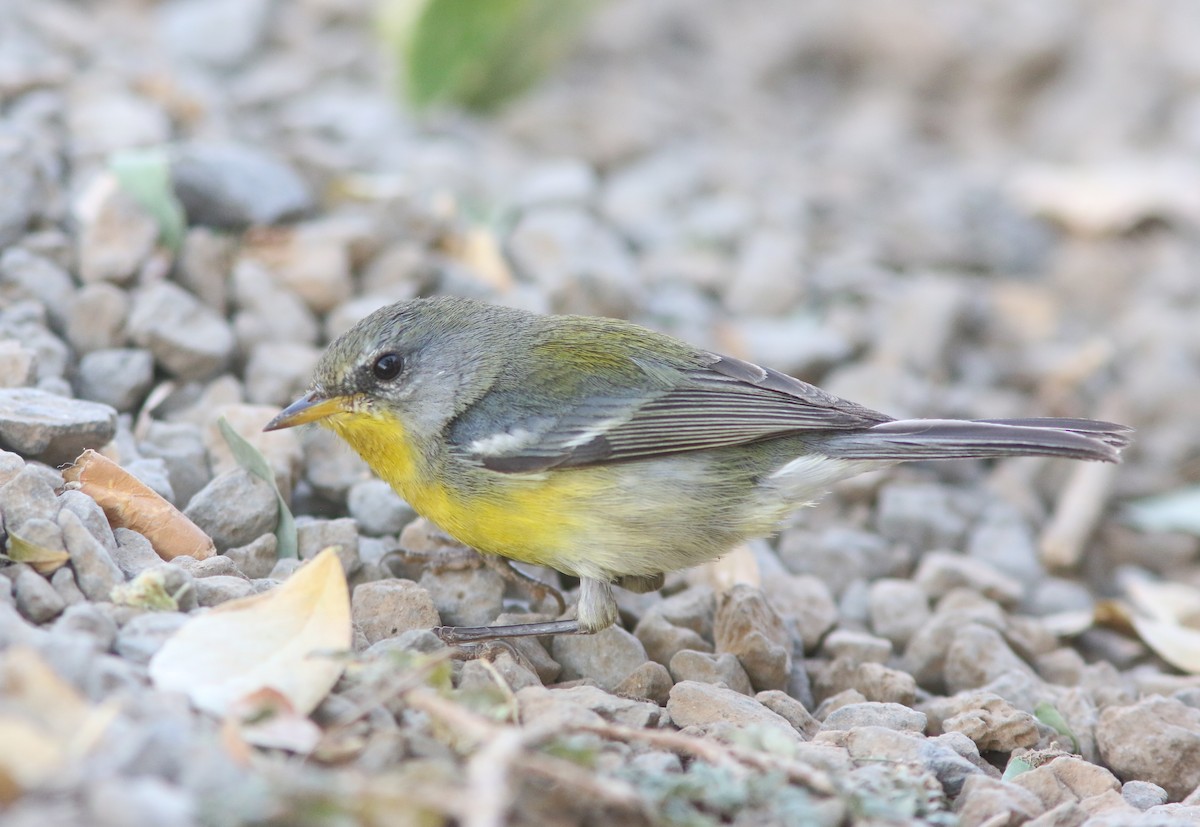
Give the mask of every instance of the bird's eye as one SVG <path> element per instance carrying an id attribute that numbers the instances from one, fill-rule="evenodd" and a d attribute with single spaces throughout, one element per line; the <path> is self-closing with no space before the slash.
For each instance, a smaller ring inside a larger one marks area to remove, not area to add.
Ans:
<path id="1" fill-rule="evenodd" d="M 403 360 L 397 353 L 385 353 L 377 358 L 372 367 L 372 371 L 375 377 L 381 381 L 389 381 L 396 378 L 401 372 L 403 365 Z"/>

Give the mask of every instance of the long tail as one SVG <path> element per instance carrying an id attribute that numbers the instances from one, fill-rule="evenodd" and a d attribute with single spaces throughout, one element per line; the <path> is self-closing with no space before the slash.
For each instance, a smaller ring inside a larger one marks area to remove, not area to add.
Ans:
<path id="1" fill-rule="evenodd" d="M 832 457 L 861 460 L 889 460 L 893 461 L 1018 456 L 1045 456 L 1111 462 L 1119 462 L 1121 450 L 1129 444 L 1131 429 L 1122 425 L 1092 420 L 1057 418 L 1032 418 L 1004 420 L 950 420 L 922 419 L 889 421 L 860 431 L 831 434 L 812 446 Z"/>

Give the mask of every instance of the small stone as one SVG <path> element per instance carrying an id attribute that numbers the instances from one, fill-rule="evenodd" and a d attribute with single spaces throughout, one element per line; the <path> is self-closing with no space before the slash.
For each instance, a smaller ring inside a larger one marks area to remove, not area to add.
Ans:
<path id="1" fill-rule="evenodd" d="M 270 3 L 258 0 L 174 0 L 157 8 L 160 37 L 172 54 L 182 59 L 221 69 L 235 69 L 250 58 L 261 45 L 270 19 Z"/>
<path id="2" fill-rule="evenodd" d="M 248 401 L 259 404 L 286 406 L 304 393 L 310 380 L 321 352 L 318 348 L 304 343 L 286 342 L 263 342 L 254 346 L 245 369 Z"/>
<path id="3" fill-rule="evenodd" d="M 25 522 L 36 519 L 54 519 L 59 511 L 59 504 L 55 496 L 53 486 L 37 465 L 26 465 L 22 462 L 22 467 L 10 480 L 0 487 L 0 514 L 3 514 L 5 527 L 9 530 L 19 533 Z"/>
<path id="4" fill-rule="evenodd" d="M 933 599 L 939 598 L 958 588 L 969 588 L 988 598 L 1005 605 L 1012 605 L 1019 601 L 1024 590 L 1020 582 L 1001 573 L 982 561 L 945 551 L 932 551 L 923 555 L 913 579 Z"/>
<path id="5" fill-rule="evenodd" d="M 835 594 L 840 595 L 853 580 L 865 578 L 871 580 L 895 573 L 899 561 L 890 544 L 876 533 L 839 527 L 816 533 L 800 526 L 785 531 L 779 539 L 778 554 L 785 567 L 794 574 L 816 576 Z"/>
<path id="6" fill-rule="evenodd" d="M 843 706 L 829 714 L 821 724 L 821 730 L 849 730 L 857 727 L 876 726 L 894 730 L 921 733 L 925 731 L 927 719 L 925 714 L 902 705 L 893 703 L 864 702 Z"/>
<path id="7" fill-rule="evenodd" d="M 132 412 L 138 407 L 153 383 L 154 358 L 149 351 L 141 349 L 101 349 L 85 354 L 79 364 L 76 389 L 81 398 L 109 405 L 120 412 Z"/>
<path id="8" fill-rule="evenodd" d="M 212 478 L 203 434 L 198 427 L 190 423 L 173 423 L 149 420 L 138 449 L 144 457 L 161 459 L 165 463 L 171 486 L 178 503 L 188 503 Z"/>
<path id="9" fill-rule="evenodd" d="M 579 159 L 563 159 L 544 163 L 534 168 L 516 185 L 513 198 L 513 206 L 524 209 L 550 205 L 585 205 L 595 198 L 598 187 L 598 178 L 594 168 Z"/>
<path id="10" fill-rule="evenodd" d="M 1124 783 L 1121 787 L 1121 796 L 1128 804 L 1138 810 L 1145 811 L 1153 807 L 1162 805 L 1167 803 L 1168 797 L 1166 790 L 1156 784 L 1147 781 L 1137 780 L 1131 780 Z"/>
<path id="11" fill-rule="evenodd" d="M 65 327 L 65 334 L 72 347 L 79 353 L 87 353 L 95 350 L 119 348 L 126 343 L 125 330 L 128 307 L 128 298 L 125 292 L 118 287 L 106 282 L 84 284 L 73 296 L 68 304 L 68 317 Z"/>
<path id="12" fill-rule="evenodd" d="M 542 686 L 541 682 L 534 672 L 520 663 L 509 652 L 502 652 L 491 661 L 491 665 L 504 682 L 503 690 L 515 692 L 528 686 Z M 492 670 L 486 667 L 482 661 L 477 659 L 464 662 L 458 681 L 458 689 L 463 690 L 484 690 L 497 687 L 497 682 Z"/>
<path id="13" fill-rule="evenodd" d="M 820 670 L 816 678 L 814 693 L 819 698 L 830 698 L 848 689 L 856 689 L 868 701 L 897 703 L 909 705 L 915 701 L 916 685 L 912 676 L 905 672 L 889 668 L 881 664 L 872 662 L 862 663 L 844 657 L 835 659 Z"/>
<path id="14" fill-rule="evenodd" d="M 724 723 L 742 729 L 755 726 L 767 728 L 784 733 L 790 738 L 799 740 L 800 737 L 789 721 L 753 698 L 730 689 L 693 681 L 685 681 L 677 684 L 671 689 L 667 706 L 667 711 L 673 723 L 680 728 L 695 727 L 705 728 Z"/>
<path id="15" fill-rule="evenodd" d="M 76 583 L 74 572 L 70 567 L 64 567 L 54 572 L 50 579 L 50 584 L 63 600 L 67 607 L 86 603 L 87 599 Z"/>
<path id="16" fill-rule="evenodd" d="M 548 731 L 566 731 L 583 727 L 600 726 L 606 723 L 600 715 L 586 706 L 583 698 L 569 694 L 566 690 L 533 686 L 517 691 L 516 696 L 521 719 L 524 725 L 534 725 L 544 728 Z"/>
<path id="17" fill-rule="evenodd" d="M 786 687 L 791 668 L 792 641 L 783 620 L 761 591 L 739 583 L 718 597 L 714 628 L 714 638 L 718 654 L 728 652 L 736 655 L 741 662 L 755 690 L 782 689 Z"/>
<path id="18" fill-rule="evenodd" d="M 135 663 L 146 664 L 163 645 L 188 620 L 188 615 L 181 612 L 146 612 L 134 616 L 119 629 L 113 649 L 118 655 Z"/>
<path id="19" fill-rule="evenodd" d="M 666 705 L 673 682 L 667 667 L 655 661 L 647 661 L 636 668 L 611 690 L 617 696 L 649 701 L 660 706 Z"/>
<path id="20" fill-rule="evenodd" d="M 272 532 L 262 535 L 247 545 L 228 549 L 223 554 L 232 561 L 242 575 L 252 579 L 259 579 L 267 577 L 271 572 L 277 561 L 277 538 Z"/>
<path id="21" fill-rule="evenodd" d="M 193 583 L 197 604 L 203 607 L 210 607 L 219 605 L 228 601 L 248 597 L 256 593 L 255 585 L 242 576 L 218 575 L 196 578 Z"/>
<path id="22" fill-rule="evenodd" d="M 107 779 L 90 781 L 85 788 L 87 807 L 86 823 L 106 827 L 114 827 L 119 824 L 123 827 L 188 827 L 196 823 L 200 809 L 193 793 L 184 787 L 154 776 L 137 776 L 123 779 L 118 783 Z"/>
<path id="23" fill-rule="evenodd" d="M 885 639 L 864 633 L 841 629 L 837 629 L 827 635 L 822 644 L 822 651 L 832 658 L 844 657 L 855 663 L 886 663 L 892 654 L 892 643 Z"/>
<path id="24" fill-rule="evenodd" d="M 409 523 L 416 518 L 415 512 L 395 491 L 388 483 L 378 479 L 369 479 L 354 483 L 350 488 L 347 495 L 347 508 L 351 517 L 356 521 L 362 533 L 368 536 L 396 535 Z"/>
<path id="25" fill-rule="evenodd" d="M 670 661 L 669 668 L 672 679 L 676 682 L 687 680 L 722 685 L 746 695 L 753 695 L 753 690 L 748 677 L 737 657 L 730 653 L 715 654 L 688 650 L 682 650 L 674 655 Z"/>
<path id="26" fill-rule="evenodd" d="M 223 315 L 228 311 L 229 278 L 238 247 L 237 239 L 229 234 L 216 232 L 207 227 L 196 225 L 187 229 L 177 262 L 177 277 L 181 285 L 215 311 Z"/>
<path id="27" fill-rule="evenodd" d="M 106 614 L 90 602 L 68 606 L 55 623 L 54 631 L 88 638 L 92 641 L 97 652 L 108 652 L 114 644 L 118 630 L 116 623 Z"/>
<path id="28" fill-rule="evenodd" d="M 1013 777 L 1012 782 L 1038 797 L 1047 810 L 1067 802 L 1077 802 L 1108 791 L 1117 792 L 1121 785 L 1109 770 L 1073 756 L 1061 756 L 1047 763 Z"/>
<path id="29" fill-rule="evenodd" d="M 218 551 L 249 544 L 260 536 L 274 529 L 278 518 L 278 500 L 270 485 L 246 470 L 238 468 L 218 475 L 191 499 L 184 511 L 185 515 L 212 538 Z"/>
<path id="30" fill-rule="evenodd" d="M 31 568 L 22 564 L 17 564 L 19 569 L 13 581 L 13 586 L 17 608 L 24 617 L 34 623 L 40 624 L 48 622 L 58 616 L 66 607 L 65 601 L 55 590 L 47 580 Z"/>
<path id="31" fill-rule="evenodd" d="M 25 462 L 20 456 L 14 453 L 0 449 L 0 489 L 16 477 L 25 467 Z"/>
<path id="32" fill-rule="evenodd" d="M 869 590 L 869 611 L 871 628 L 877 635 L 890 641 L 898 648 L 905 647 L 917 630 L 927 622 L 931 615 L 928 596 L 920 586 L 908 580 L 882 579 L 871 583 Z"/>
<path id="33" fill-rule="evenodd" d="M 308 212 L 314 208 L 315 202 L 308 186 L 296 171 L 275 156 L 246 145 L 196 143 L 182 145 L 175 151 L 171 164 L 171 176 L 176 195 L 184 206 L 190 223 L 240 231 L 251 226 L 268 226 Z M 262 6 L 262 3 L 241 4 L 225 2 L 224 6 Z M 195 7 L 208 7 L 207 3 L 193 1 Z"/>
<path id="34" fill-rule="evenodd" d="M 100 541 L 103 546 L 111 552 L 115 551 L 117 544 L 114 532 L 109 523 L 100 505 L 93 499 L 80 491 L 68 489 L 64 491 L 58 496 L 57 501 L 62 510 L 70 511 L 76 515 L 91 535 Z"/>
<path id="35" fill-rule="evenodd" d="M 663 712 L 659 705 L 640 700 L 619 697 L 594 686 L 581 685 L 572 687 L 550 689 L 550 693 L 559 701 L 565 700 L 587 708 L 598 714 L 603 720 L 622 726 L 637 729 L 657 727 L 663 716 Z M 522 711 L 525 707 L 523 697 Z"/>
<path id="36" fill-rule="evenodd" d="M 104 281 L 127 285 L 132 280 L 154 251 L 160 232 L 157 222 L 119 183 L 114 173 L 106 171 L 95 176 L 77 198 L 73 208 L 78 226 L 79 277 L 86 283 Z"/>
<path id="37" fill-rule="evenodd" d="M 713 652 L 713 646 L 692 629 L 674 625 L 668 621 L 658 609 L 663 604 L 658 604 L 645 614 L 639 621 L 634 631 L 635 636 L 641 641 L 650 659 L 665 666 L 669 664 L 674 656 L 681 651 L 688 650 L 703 652 Z"/>
<path id="38" fill-rule="evenodd" d="M 603 689 L 611 691 L 623 681 L 638 667 L 647 660 L 645 649 L 637 638 L 619 626 L 611 626 L 601 631 L 588 635 L 561 635 L 553 637 L 550 648 L 551 656 L 563 667 L 558 679 L 564 682 L 586 678 L 592 680 Z"/>
<path id="39" fill-rule="evenodd" d="M 23 387 L 31 385 L 36 381 L 36 352 L 28 348 L 15 339 L 1 339 L 0 344 L 0 388 L 8 388 Z"/>
<path id="40" fill-rule="evenodd" d="M 116 434 L 117 416 L 115 409 L 105 405 L 61 396 L 32 388 L 0 388 L 0 445 L 27 458 L 35 458 L 52 465 L 72 462 L 84 449 L 101 447 Z"/>
<path id="41" fill-rule="evenodd" d="M 801 702 L 787 693 L 779 690 L 767 690 L 756 694 L 755 698 L 767 708 L 784 718 L 799 732 L 807 738 L 811 738 L 821 728 L 821 722 L 816 719 Z"/>
<path id="42" fill-rule="evenodd" d="M 1045 812 L 1045 808 L 1037 797 L 1014 784 L 982 775 L 973 775 L 967 778 L 954 805 L 955 812 L 962 827 L 1017 827 Z"/>
<path id="43" fill-rule="evenodd" d="M 204 559 L 198 559 L 184 555 L 172 559 L 170 563 L 183 569 L 194 578 L 206 578 L 220 576 L 247 579 L 237 568 L 234 561 L 223 555 L 218 555 Z"/>
<path id="44" fill-rule="evenodd" d="M 1096 739 L 1102 759 L 1121 779 L 1149 781 L 1165 789 L 1170 800 L 1181 800 L 1200 785 L 1200 710 L 1192 708 L 1173 698 L 1151 696 L 1128 706 L 1110 706 L 1102 711 L 1096 729 Z"/>
<path id="45" fill-rule="evenodd" d="M 182 380 L 203 380 L 211 377 L 225 368 L 234 354 L 235 346 L 234 335 L 226 320 L 182 288 L 170 282 L 162 282 L 135 292 L 128 322 L 129 333 L 134 343 L 150 350 L 158 364 L 175 377 Z"/>
<path id="46" fill-rule="evenodd" d="M 1039 724 L 1034 716 L 1012 706 L 1008 701 L 993 693 L 982 691 L 970 691 L 932 702 L 930 712 L 941 722 L 940 727 L 944 732 L 960 732 L 972 740 L 981 751 L 1010 753 L 1019 748 L 1033 748 L 1040 740 Z"/>
<path id="47" fill-rule="evenodd" d="M 985 512 L 982 520 L 971 530 L 966 549 L 967 556 L 984 562 L 1000 573 L 1022 583 L 1034 583 L 1046 575 L 1041 563 L 1032 529 L 1027 521 L 1016 508 L 1000 503 L 993 503 Z"/>
<path id="48" fill-rule="evenodd" d="M 769 316 L 785 313 L 794 307 L 804 289 L 804 255 L 803 234 L 792 229 L 786 230 L 762 227 L 752 230 L 748 237 L 742 240 L 734 269 L 723 296 L 723 304 L 738 316 Z"/>
<path id="49" fill-rule="evenodd" d="M 969 522 L 948 488 L 936 485 L 897 482 L 884 485 L 879 492 L 876 514 L 877 527 L 882 535 L 889 540 L 906 543 L 916 549 L 960 547 Z"/>
<path id="50" fill-rule="evenodd" d="M 244 257 L 264 265 L 285 289 L 299 296 L 314 313 L 325 314 L 349 298 L 353 289 L 351 273 L 352 265 L 349 245 L 335 222 L 315 221 L 250 235 L 241 252 Z"/>
<path id="51" fill-rule="evenodd" d="M 311 559 L 327 548 L 334 547 L 347 577 L 351 577 L 361 564 L 358 554 L 358 541 L 357 526 L 353 519 L 345 518 L 327 520 L 302 517 L 296 520 L 299 556 L 303 560 Z"/>
<path id="52" fill-rule="evenodd" d="M 64 327 L 68 317 L 64 300 L 72 295 L 75 285 L 67 270 L 50 259 L 40 256 L 20 247 L 11 247 L 0 253 L 0 299 L 6 305 L 22 299 L 31 299 L 43 304 L 52 324 L 58 328 Z"/>
<path id="53" fill-rule="evenodd" d="M 782 575 L 764 579 L 763 588 L 770 603 L 799 636 L 806 652 L 815 652 L 823 636 L 834 626 L 838 619 L 838 608 L 828 586 L 818 578 L 806 575 Z"/>
<path id="54" fill-rule="evenodd" d="M 163 562 L 150 543 L 143 535 L 126 528 L 119 528 L 114 531 L 116 547 L 112 557 L 126 579 L 131 579 L 147 569 L 159 565 Z"/>
<path id="55" fill-rule="evenodd" d="M 474 626 L 485 625 L 493 621 L 502 610 L 505 581 L 497 570 L 480 565 L 462 569 L 428 570 L 422 573 L 419 582 L 431 595 L 443 623 L 452 626 Z"/>
<path id="56" fill-rule="evenodd" d="M 976 623 L 969 623 L 958 630 L 946 652 L 944 677 L 947 689 L 952 693 L 983 686 L 1010 672 L 1016 672 L 1037 680 L 1032 668 L 1015 654 L 999 632 L 992 628 Z"/>
<path id="57" fill-rule="evenodd" d="M 354 588 L 352 596 L 352 614 L 355 624 L 361 629 L 370 643 L 375 643 L 386 638 L 395 637 L 408 630 L 425 630 L 442 625 L 431 595 L 423 588 L 414 582 L 401 579 L 389 579 L 360 584 Z"/>
<path id="58" fill-rule="evenodd" d="M 372 472 L 365 462 L 355 453 L 346 449 L 345 443 L 327 429 L 313 429 L 300 435 L 303 450 L 305 477 L 312 487 L 321 497 L 336 502 L 344 501 L 351 486 L 360 481 L 372 477 Z"/>
<path id="59" fill-rule="evenodd" d="M 61 528 L 78 587 L 89 600 L 96 601 L 107 601 L 114 587 L 124 582 L 124 575 L 100 541 L 93 537 L 74 512 L 64 510 L 58 514 L 58 523 Z"/>
<path id="60" fill-rule="evenodd" d="M 297 342 L 311 344 L 317 343 L 320 332 L 320 326 L 315 315 L 299 296 L 280 287 L 267 269 L 258 263 L 247 259 L 240 259 L 234 264 L 233 275 L 234 300 L 240 309 L 234 316 L 234 331 L 242 352 L 251 352 L 256 345 L 265 342 Z"/>
<path id="61" fill-rule="evenodd" d="M 634 299 L 642 291 L 634 259 L 625 241 L 585 210 L 564 206 L 539 208 L 524 214 L 508 238 L 508 250 L 517 268 L 542 288 L 549 297 L 554 310 L 561 313 L 589 313 L 627 318 L 636 306 Z"/>

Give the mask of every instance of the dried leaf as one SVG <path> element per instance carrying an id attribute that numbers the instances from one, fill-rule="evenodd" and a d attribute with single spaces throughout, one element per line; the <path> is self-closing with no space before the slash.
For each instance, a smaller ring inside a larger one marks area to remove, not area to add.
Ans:
<path id="1" fill-rule="evenodd" d="M 1126 590 L 1136 609 L 1130 613 L 1129 620 L 1138 637 L 1166 662 L 1189 674 L 1200 674 L 1200 629 L 1195 627 L 1200 624 L 1200 591 L 1184 584 L 1135 581 L 1127 585 Z"/>
<path id="2" fill-rule="evenodd" d="M 352 636 L 348 588 L 342 567 L 333 549 L 326 549 L 274 590 L 220 605 L 207 613 L 190 618 L 150 661 L 149 673 L 157 688 L 185 692 L 197 707 L 223 717 L 241 700 L 262 689 L 273 689 L 286 698 L 298 713 L 306 715 L 326 696 L 344 669 L 342 659 L 330 655 L 350 648 Z"/>
<path id="3" fill-rule="evenodd" d="M 307 755 L 315 749 L 322 737 L 322 730 L 307 717 L 298 713 L 287 698 L 273 689 L 266 688 L 250 694 L 233 704 L 223 726 L 226 730 L 224 737 L 227 743 L 235 737 L 250 745 L 268 748 L 283 749 L 294 753 Z"/>
<path id="4" fill-rule="evenodd" d="M 758 562 L 750 545 L 742 544 L 715 560 L 689 570 L 686 575 L 688 583 L 708 585 L 718 591 L 725 591 L 737 584 L 744 584 L 761 588 L 762 580 Z"/>
<path id="5" fill-rule="evenodd" d="M 42 547 L 24 539 L 10 531 L 6 543 L 6 555 L 11 561 L 30 565 L 34 570 L 43 575 L 50 575 L 69 560 L 68 552 Z"/>
<path id="6" fill-rule="evenodd" d="M 486 285 L 499 292 L 504 292 L 512 288 L 515 282 L 512 272 L 504 256 L 495 232 L 486 226 L 475 226 L 462 233 L 444 237 L 441 242 L 442 251 L 448 256 L 463 265 Z"/>
<path id="7" fill-rule="evenodd" d="M 278 519 L 275 532 L 277 540 L 276 556 L 281 559 L 298 557 L 298 544 L 297 531 L 293 515 L 277 485 L 275 475 L 268 461 L 258 449 L 238 433 L 229 423 L 223 415 L 217 419 L 217 426 L 239 465 L 247 471 L 267 483 L 276 495 L 278 506 Z"/>
<path id="8" fill-rule="evenodd" d="M 1139 500 L 1128 504 L 1124 515 L 1126 523 L 1143 532 L 1183 532 L 1200 536 L 1200 486 L 1194 486 L 1165 494 Z"/>
<path id="9" fill-rule="evenodd" d="M 79 456 L 75 463 L 63 470 L 63 478 L 71 485 L 94 499 L 103 509 L 111 525 L 131 529 L 147 538 L 158 555 L 167 561 L 183 555 L 205 560 L 216 553 L 213 541 L 197 526 L 173 505 L 114 462 L 89 449 Z"/>
<path id="10" fill-rule="evenodd" d="M 97 744 L 119 710 L 114 702 L 94 707 L 53 671 L 36 651 L 22 646 L 15 646 L 0 654 L 0 696 L 3 700 L 3 708 L 0 712 L 0 804 L 8 797 L 52 780 L 72 763 L 88 754 Z"/>

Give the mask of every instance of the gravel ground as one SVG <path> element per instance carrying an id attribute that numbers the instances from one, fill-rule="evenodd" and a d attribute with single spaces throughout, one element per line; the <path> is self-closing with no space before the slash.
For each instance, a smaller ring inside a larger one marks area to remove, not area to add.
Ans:
<path id="1" fill-rule="evenodd" d="M 1200 166 L 1200 16 L 1187 1 L 940 4 L 905 0 L 608 3 L 595 14 L 574 57 L 534 92 L 490 121 L 441 112 L 418 123 L 398 108 L 372 35 L 368 0 L 7 1 L 0 10 L 0 447 L 0 512 L 6 532 L 70 557 L 52 576 L 20 563 L 0 568 L 0 822 L 6 825 L 440 824 L 783 824 L 1200 824 L 1200 679 L 1176 672 L 1134 636 L 1103 625 L 1066 638 L 1056 617 L 1092 609 L 1136 580 L 1200 584 L 1195 535 L 1136 532 L 1121 522 L 1121 504 L 1200 480 Z M 777 538 L 741 549 L 719 564 L 670 577 L 662 595 L 622 595 L 622 624 L 597 635 L 487 650 L 480 659 L 447 658 L 428 626 L 482 623 L 531 609 L 527 594 L 453 549 L 332 437 L 314 429 L 261 436 L 258 428 L 302 390 L 324 343 L 376 308 L 403 297 L 464 293 L 532 309 L 625 316 L 706 346 L 777 367 L 893 416 L 1099 416 L 1138 428 L 1127 462 L 1115 469 L 1036 460 L 910 466 L 846 483 Z M 325 735 L 310 756 L 236 746 L 221 723 L 149 683 L 146 663 L 191 613 L 276 587 L 296 566 L 275 558 L 275 493 L 233 461 L 214 426 L 219 414 L 263 449 L 297 516 L 301 558 L 336 543 L 353 591 L 356 661 L 313 716 Z M 218 557 L 163 563 L 140 533 L 118 528 L 56 468 L 97 447 L 182 510 L 214 539 Z M 156 244 L 157 226 L 109 171 L 114 152 L 170 144 L 172 181 L 192 220 L 176 258 Z M 75 688 L 52 706 L 104 710 L 106 725 L 89 749 L 70 741 L 52 761 L 18 739 L 37 662 Z M 176 612 L 114 604 L 112 590 L 149 569 L 183 592 Z M 440 664 L 454 690 L 409 693 L 428 664 Z"/>

